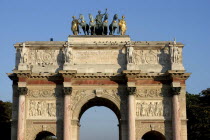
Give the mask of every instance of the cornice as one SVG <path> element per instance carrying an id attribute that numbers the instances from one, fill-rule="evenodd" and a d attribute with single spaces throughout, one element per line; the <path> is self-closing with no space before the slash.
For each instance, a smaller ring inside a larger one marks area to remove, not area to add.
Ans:
<path id="1" fill-rule="evenodd" d="M 186 80 L 190 77 L 191 73 L 185 73 L 185 70 L 169 70 L 165 73 L 172 79 L 177 78 L 181 80 Z"/>

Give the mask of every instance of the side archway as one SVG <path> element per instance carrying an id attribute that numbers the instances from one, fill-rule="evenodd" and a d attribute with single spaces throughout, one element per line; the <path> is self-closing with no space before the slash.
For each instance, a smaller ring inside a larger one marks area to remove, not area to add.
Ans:
<path id="1" fill-rule="evenodd" d="M 36 136 L 35 140 L 57 140 L 57 137 L 52 133 L 48 131 L 41 131 L 43 132 L 39 132 Z"/>
<path id="2" fill-rule="evenodd" d="M 157 131 L 151 130 L 153 131 L 150 131 L 146 133 L 142 136 L 141 140 L 166 140 L 165 136 L 161 133 Z"/>

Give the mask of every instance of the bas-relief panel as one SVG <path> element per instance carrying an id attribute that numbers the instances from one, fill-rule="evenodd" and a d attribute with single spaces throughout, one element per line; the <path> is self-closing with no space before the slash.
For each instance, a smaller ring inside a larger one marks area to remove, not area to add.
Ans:
<path id="1" fill-rule="evenodd" d="M 137 65 L 136 66 L 136 69 L 140 69 L 143 71 L 164 72 L 168 70 L 171 69 L 171 63 L 174 63 L 174 55 L 172 58 L 170 51 L 169 52 L 169 47 L 164 47 L 163 49 L 151 50 L 134 50 L 133 53 L 133 64 Z M 176 60 L 176 64 L 182 64 L 182 49 L 177 47 Z"/>
<path id="2" fill-rule="evenodd" d="M 163 118 L 167 119 L 170 119 L 171 117 L 171 103 L 169 101 L 155 100 L 147 100 L 143 101 L 136 101 L 136 115 L 137 119 L 165 119 Z"/>
<path id="3" fill-rule="evenodd" d="M 125 65 L 126 63 L 126 57 L 125 52 L 122 51 L 124 50 L 75 50 L 74 53 L 74 64 L 114 64 Z"/>
<path id="4" fill-rule="evenodd" d="M 62 50 L 38 50 L 30 49 L 26 49 L 24 55 L 21 55 L 21 51 L 19 50 L 17 50 L 16 55 L 16 65 L 18 65 L 20 63 L 24 63 L 28 65 L 28 67 L 34 66 L 35 65 L 44 67 L 43 66 L 59 65 L 57 66 L 63 65 L 64 61 L 64 56 Z M 20 61 L 23 59 L 24 59 L 24 61 Z"/>
<path id="5" fill-rule="evenodd" d="M 155 64 L 166 65 L 170 65 L 171 61 L 171 56 L 169 50 L 169 48 L 168 47 L 164 47 L 166 48 L 155 50 L 134 50 L 133 53 L 133 63 L 138 65 L 147 64 Z M 176 63 L 182 63 L 182 50 L 181 48 L 177 48 L 177 50 L 176 55 L 177 55 L 176 59 Z"/>
<path id="6" fill-rule="evenodd" d="M 55 89 L 39 89 L 41 90 L 33 89 L 29 89 L 27 96 L 27 119 L 51 119 L 62 118 L 63 114 L 63 102 L 61 92 L 55 92 Z"/>
<path id="7" fill-rule="evenodd" d="M 136 118 L 139 119 L 170 119 L 171 117 L 171 101 L 170 92 L 170 88 L 164 87 L 166 88 L 160 88 L 148 87 L 146 88 L 137 88 L 136 97 Z"/>

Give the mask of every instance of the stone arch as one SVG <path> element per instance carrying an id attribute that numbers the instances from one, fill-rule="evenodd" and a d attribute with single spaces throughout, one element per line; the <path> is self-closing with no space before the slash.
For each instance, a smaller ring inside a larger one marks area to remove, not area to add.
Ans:
<path id="1" fill-rule="evenodd" d="M 160 133 L 166 137 L 165 135 L 166 135 L 165 131 L 166 127 L 165 129 L 165 124 L 163 123 L 152 123 L 154 124 L 150 123 L 147 123 L 139 122 L 140 121 L 136 122 L 136 126 L 138 126 L 140 127 L 137 127 L 136 132 L 136 137 L 138 140 L 142 140 L 141 139 L 145 133 L 146 134 L 147 132 L 154 131 L 158 132 Z"/>
<path id="2" fill-rule="evenodd" d="M 166 140 L 165 136 L 161 133 L 157 131 L 153 130 L 150 131 L 146 133 L 142 136 L 141 140 Z"/>
<path id="3" fill-rule="evenodd" d="M 48 131 L 42 131 L 37 134 L 36 135 L 35 139 L 33 140 L 42 140 L 44 137 L 49 136 L 56 136 L 56 135 Z"/>
<path id="4" fill-rule="evenodd" d="M 75 104 L 75 108 L 73 108 L 72 115 L 73 120 L 77 120 L 79 121 L 82 115 L 85 111 L 91 107 L 96 106 L 103 106 L 107 107 L 113 111 L 116 115 L 119 121 L 121 119 L 120 106 L 120 100 L 112 96 L 107 94 L 103 94 L 99 97 L 94 94 L 90 94 L 92 95 L 85 96 L 79 101 Z"/>
<path id="5" fill-rule="evenodd" d="M 55 124 L 45 125 L 34 125 L 33 122 L 30 122 L 28 123 L 29 125 L 26 131 L 26 140 L 35 140 L 38 133 L 39 134 L 41 132 L 46 131 L 51 133 L 56 136 L 56 126 Z"/>

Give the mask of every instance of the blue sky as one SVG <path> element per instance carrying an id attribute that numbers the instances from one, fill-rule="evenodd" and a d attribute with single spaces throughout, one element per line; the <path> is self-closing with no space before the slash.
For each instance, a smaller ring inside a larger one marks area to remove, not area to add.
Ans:
<path id="1" fill-rule="evenodd" d="M 114 14 L 118 14 L 120 16 L 125 15 L 128 27 L 127 34 L 135 41 L 169 41 L 176 37 L 177 41 L 185 44 L 183 55 L 184 65 L 187 71 L 193 73 L 187 82 L 187 91 L 196 94 L 205 89 L 210 87 L 210 16 L 210 0 L 125 0 L 86 0 L 82 1 L 58 0 L 1 0 L 0 3 L 0 66 L 0 100 L 11 101 L 12 95 L 12 84 L 6 74 L 7 73 L 11 72 L 14 67 L 15 54 L 15 50 L 13 46 L 16 42 L 31 41 L 48 41 L 52 36 L 55 41 L 66 41 L 68 35 L 72 34 L 70 30 L 70 23 L 73 15 L 78 16 L 80 14 L 84 14 L 87 22 L 88 20 L 88 14 L 91 13 L 95 16 L 100 8 L 102 12 L 108 7 L 109 18 L 110 22 Z"/>

